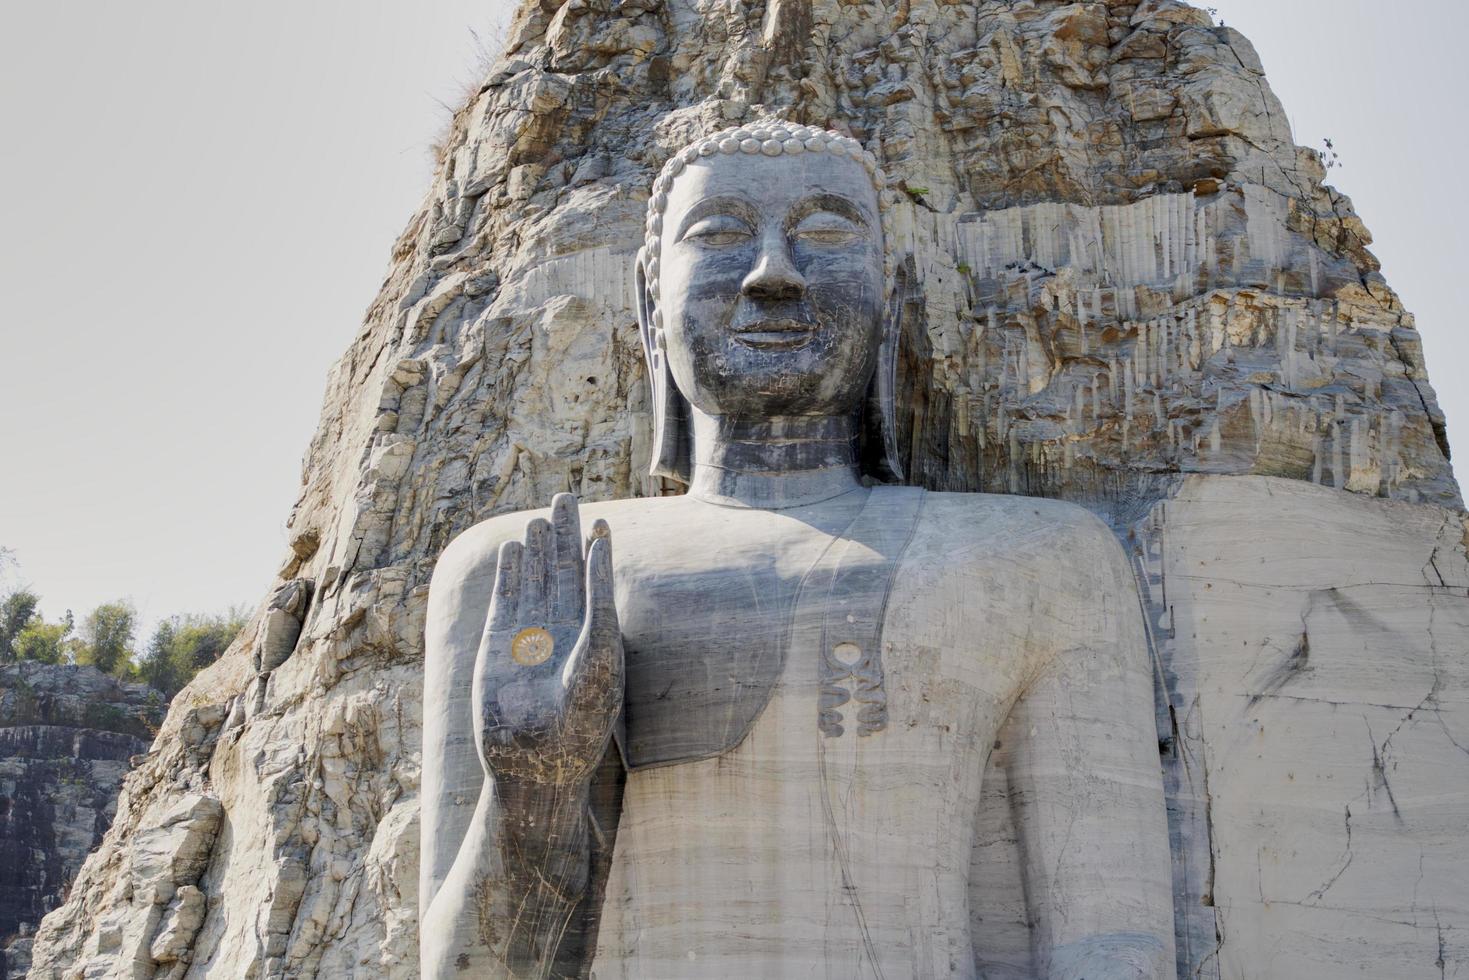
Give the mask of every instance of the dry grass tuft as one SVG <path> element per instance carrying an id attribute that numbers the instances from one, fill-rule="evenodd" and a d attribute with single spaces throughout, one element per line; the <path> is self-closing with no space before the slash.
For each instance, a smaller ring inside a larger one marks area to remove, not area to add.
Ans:
<path id="1" fill-rule="evenodd" d="M 503 14 L 483 32 L 468 28 L 472 44 L 472 57 L 469 77 L 458 80 L 459 91 L 452 103 L 433 97 L 444 113 L 444 119 L 429 148 L 435 165 L 441 165 L 449 153 L 460 114 L 471 105 L 481 91 L 486 79 L 504 52 L 508 31 L 508 17 Z"/>

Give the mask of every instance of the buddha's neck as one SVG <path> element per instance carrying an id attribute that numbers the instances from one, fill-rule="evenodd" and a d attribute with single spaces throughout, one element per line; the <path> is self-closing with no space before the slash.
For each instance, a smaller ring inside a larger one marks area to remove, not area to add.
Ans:
<path id="1" fill-rule="evenodd" d="M 861 488 L 856 459 L 855 417 L 791 416 L 753 419 L 724 416 L 710 416 L 692 408 L 693 462 L 690 495 L 719 505 L 782 509 L 820 502 Z"/>

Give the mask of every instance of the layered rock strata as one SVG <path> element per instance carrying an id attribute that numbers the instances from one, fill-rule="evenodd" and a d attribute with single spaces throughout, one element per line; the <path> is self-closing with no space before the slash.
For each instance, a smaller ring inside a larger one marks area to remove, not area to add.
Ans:
<path id="1" fill-rule="evenodd" d="M 21 662 L 0 668 L 0 948 L 0 976 L 24 977 L 29 965 L 30 938 L 44 915 L 61 903 L 88 853 L 100 843 L 111 821 L 130 758 L 145 751 L 164 712 L 163 696 L 142 684 L 124 684 L 92 667 Z"/>
<path id="2" fill-rule="evenodd" d="M 849 132 L 876 154 L 900 191 L 894 226 L 904 292 L 900 425 L 909 480 L 932 488 L 1054 495 L 1086 504 L 1125 530 L 1202 486 L 1199 474 L 1286 478 L 1309 495 L 1292 520 L 1352 520 L 1364 506 L 1413 525 L 1452 525 L 1461 502 L 1414 322 L 1378 272 L 1367 231 L 1308 150 L 1297 147 L 1250 43 L 1200 10 L 1171 0 L 1095 3 L 637 0 L 545 2 L 520 5 L 503 60 L 458 114 L 426 200 L 394 247 L 387 280 L 329 383 L 321 427 L 309 450 L 280 582 L 310 581 L 299 636 L 267 638 L 271 616 L 178 699 L 154 754 L 130 779 L 116 825 L 36 944 L 36 976 L 167 974 L 189 957 L 193 976 L 415 976 L 418 779 L 424 594 L 436 556 L 458 532 L 493 513 L 541 505 L 565 489 L 593 500 L 674 490 L 646 475 L 651 431 L 630 269 L 642 236 L 648 186 L 670 153 L 697 135 L 770 114 Z M 1188 873 L 1178 883 L 1181 970 L 1204 977 L 1257 954 L 1272 927 L 1248 900 L 1250 820 L 1214 835 L 1225 811 L 1202 775 L 1232 772 L 1253 715 L 1210 708 L 1191 729 L 1187 706 L 1216 683 L 1159 645 L 1171 715 L 1160 730 L 1166 752 L 1196 752 L 1173 788 L 1174 833 Z M 138 840 L 198 795 L 217 800 L 222 814 L 199 877 L 137 877 Z M 1263 690 L 1269 677 L 1220 661 L 1227 689 Z M 1281 585 L 1329 591 L 1335 571 L 1323 566 Z M 1248 563 L 1255 536 L 1237 509 L 1235 561 Z M 196 934 L 185 930 L 184 886 L 205 898 Z M 1305 903 L 1330 874 L 1304 887 L 1260 892 Z M 1420 840 L 1410 821 L 1396 832 L 1400 854 Z M 1420 903 L 1410 945 L 1414 964 L 1427 915 Z M 1442 962 L 1464 962 L 1447 927 Z M 1341 565 L 1338 588 L 1367 574 Z"/>

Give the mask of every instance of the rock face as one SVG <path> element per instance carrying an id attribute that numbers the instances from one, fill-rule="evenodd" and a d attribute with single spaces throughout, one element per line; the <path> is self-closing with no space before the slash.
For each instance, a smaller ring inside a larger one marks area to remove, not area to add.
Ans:
<path id="1" fill-rule="evenodd" d="M 1191 975 L 1443 978 L 1469 967 L 1469 876 L 1463 813 L 1469 797 L 1469 540 L 1463 512 L 1377 500 L 1277 478 L 1189 478 L 1174 497 L 1157 504 L 1132 539 L 1160 665 L 1160 727 L 1173 828 L 1180 965 Z"/>
<path id="2" fill-rule="evenodd" d="M 423 604 L 434 559 L 460 530 L 496 512 L 543 505 L 559 490 L 596 500 L 672 490 L 646 476 L 652 435 L 630 279 L 651 180 L 669 153 L 695 136 L 768 113 L 849 132 L 875 152 L 904 194 L 894 217 L 904 290 L 899 422 L 908 480 L 929 487 L 1067 497 L 1100 513 L 1139 549 L 1138 573 L 1151 589 L 1177 864 L 1180 975 L 1214 977 L 1289 968 L 1308 978 L 1371 961 L 1370 975 L 1444 976 L 1469 967 L 1461 836 L 1444 815 L 1466 806 L 1462 661 L 1460 498 L 1414 322 L 1378 272 L 1367 231 L 1309 151 L 1296 147 L 1250 43 L 1185 3 L 817 0 L 734 4 L 695 0 L 533 0 L 520 5 L 504 59 L 458 116 L 426 201 L 395 246 L 386 283 L 329 383 L 321 427 L 310 448 L 278 591 L 239 644 L 177 699 L 153 755 L 129 777 L 114 826 L 36 942 L 34 976 L 415 976 Z"/>
<path id="3" fill-rule="evenodd" d="M 61 903 L 88 853 L 100 842 L 112 818 L 130 757 L 145 751 L 164 712 L 163 696 L 143 685 L 124 684 L 94 668 L 22 662 L 0 668 L 0 869 L 0 977 L 24 977 L 29 963 L 30 938 L 44 914 Z"/>

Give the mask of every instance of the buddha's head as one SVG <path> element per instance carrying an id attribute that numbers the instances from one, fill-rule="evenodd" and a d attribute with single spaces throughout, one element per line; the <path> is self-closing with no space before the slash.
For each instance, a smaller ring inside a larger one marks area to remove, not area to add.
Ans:
<path id="1" fill-rule="evenodd" d="M 852 139 L 822 130 L 773 122 L 728 130 L 697 141 L 673 157 L 655 183 L 649 206 L 647 241 L 638 261 L 639 316 L 653 390 L 656 425 L 653 472 L 688 482 L 688 407 L 710 416 L 742 419 L 799 416 L 861 416 L 863 469 L 881 480 L 899 476 L 893 437 L 893 382 L 896 342 L 893 266 L 882 227 L 890 196 L 874 158 Z"/>

